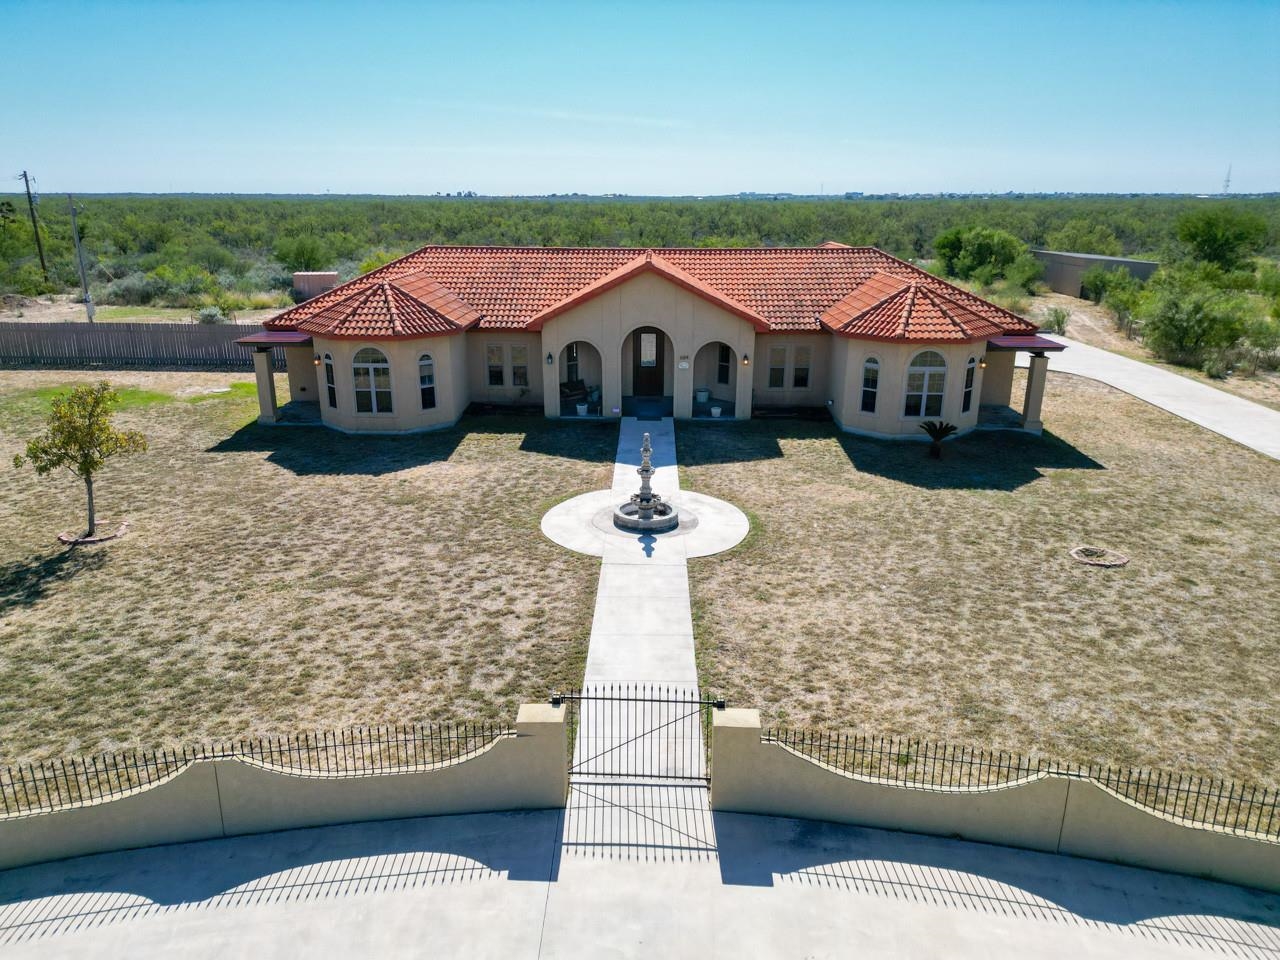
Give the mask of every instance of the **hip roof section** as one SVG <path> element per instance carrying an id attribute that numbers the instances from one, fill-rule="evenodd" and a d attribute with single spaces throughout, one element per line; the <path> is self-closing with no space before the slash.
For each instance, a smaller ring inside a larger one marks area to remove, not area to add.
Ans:
<path id="1" fill-rule="evenodd" d="M 295 329 L 332 337 L 405 338 L 454 333 L 466 328 L 536 330 L 555 316 L 643 272 L 652 271 L 753 324 L 761 332 L 826 330 L 847 336 L 927 342 L 979 339 L 1003 333 L 1032 333 L 1035 325 L 879 249 L 828 244 L 806 248 L 718 249 L 557 248 L 428 246 L 284 312 L 266 324 L 269 329 Z"/>

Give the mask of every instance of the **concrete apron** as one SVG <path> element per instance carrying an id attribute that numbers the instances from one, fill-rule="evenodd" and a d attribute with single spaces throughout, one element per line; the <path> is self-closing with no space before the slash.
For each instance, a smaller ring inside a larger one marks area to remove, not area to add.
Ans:
<path id="1" fill-rule="evenodd" d="M 694 855 L 715 859 L 707 783 L 695 778 L 705 774 L 705 751 L 700 723 L 686 718 L 693 708 L 679 704 L 582 703 L 574 748 L 574 764 L 590 771 L 572 776 L 563 837 L 566 865 L 577 857 L 652 860 L 684 859 Z M 609 538 L 604 547 L 584 680 L 584 694 L 696 696 L 698 691 L 688 579 L 686 538 Z M 612 489 L 619 503 L 639 489 L 640 450 L 645 431 L 651 436 L 654 491 L 666 499 L 679 491 L 674 424 L 670 417 L 659 422 L 622 419 Z M 624 776 L 638 760 L 649 775 L 642 779 Z"/>

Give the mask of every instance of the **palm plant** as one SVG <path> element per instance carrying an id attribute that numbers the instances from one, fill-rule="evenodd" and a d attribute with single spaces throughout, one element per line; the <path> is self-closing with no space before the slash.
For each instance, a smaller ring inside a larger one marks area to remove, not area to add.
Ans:
<path id="1" fill-rule="evenodd" d="M 953 424 L 941 421 L 924 421 L 919 426 L 929 435 L 931 442 L 929 452 L 930 458 L 941 459 L 941 445 L 943 440 L 959 429 Z"/>

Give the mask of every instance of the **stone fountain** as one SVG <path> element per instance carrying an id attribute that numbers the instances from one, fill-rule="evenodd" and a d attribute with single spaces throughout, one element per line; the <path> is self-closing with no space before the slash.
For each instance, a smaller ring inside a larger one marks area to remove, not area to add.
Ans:
<path id="1" fill-rule="evenodd" d="M 651 490 L 651 479 L 655 471 L 651 463 L 652 450 L 649 432 L 643 435 L 641 464 L 637 471 L 642 480 L 639 493 L 631 495 L 629 501 L 614 508 L 613 517 L 614 525 L 623 530 L 647 533 L 661 533 L 675 529 L 679 524 L 679 515 L 676 508 Z"/>

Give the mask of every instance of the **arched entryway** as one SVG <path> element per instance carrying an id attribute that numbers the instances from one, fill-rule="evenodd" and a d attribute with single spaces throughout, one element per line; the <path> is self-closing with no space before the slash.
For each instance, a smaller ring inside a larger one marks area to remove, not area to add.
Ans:
<path id="1" fill-rule="evenodd" d="M 601 415 L 602 377 L 602 358 L 596 347 L 587 341 L 572 341 L 561 350 L 558 366 L 560 373 L 559 396 L 559 415 L 564 417 Z"/>
<path id="2" fill-rule="evenodd" d="M 675 357 L 671 339 L 659 328 L 646 326 L 635 329 L 621 343 L 622 403 L 622 415 L 627 416 L 672 416 L 674 408 Z"/>
<path id="3" fill-rule="evenodd" d="M 694 358 L 693 369 L 693 394 L 692 417 L 715 417 L 732 419 L 735 414 L 735 402 L 738 372 L 735 352 L 726 342 L 714 341 L 701 346 Z"/>

